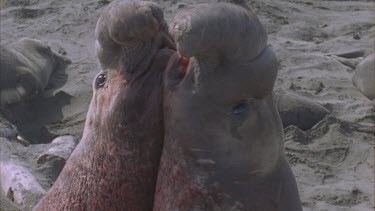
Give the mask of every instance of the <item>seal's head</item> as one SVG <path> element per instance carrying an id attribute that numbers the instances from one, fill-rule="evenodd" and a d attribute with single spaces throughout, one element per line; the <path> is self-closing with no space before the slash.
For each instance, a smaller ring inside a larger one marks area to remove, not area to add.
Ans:
<path id="1" fill-rule="evenodd" d="M 192 149 L 201 148 L 210 149 L 210 155 L 192 151 L 196 159 L 212 159 L 219 165 L 223 167 L 221 176 L 229 176 L 243 171 L 243 173 L 250 171 L 268 172 L 272 170 L 278 161 L 282 151 L 282 137 L 280 120 L 272 100 L 272 92 L 277 73 L 277 60 L 273 52 L 266 44 L 267 38 L 266 32 L 255 15 L 249 11 L 236 5 L 224 3 L 219 3 L 214 5 L 204 4 L 188 7 L 174 18 L 170 26 L 170 31 L 177 43 L 177 51 L 169 65 L 166 80 L 167 88 L 165 92 L 165 105 L 168 110 L 166 120 L 170 121 L 166 127 L 168 129 L 177 124 L 181 126 L 168 131 L 178 134 L 182 137 L 189 137 L 189 142 L 182 141 L 182 145 L 189 143 Z M 246 162 L 248 169 L 242 169 L 241 162 Z M 202 134 L 196 137 L 197 133 Z"/>
<path id="2" fill-rule="evenodd" d="M 88 112 L 82 139 L 77 147 L 70 157 L 56 182 L 42 201 L 37 206 L 35 210 L 152 210 L 155 185 L 162 144 L 164 127 L 162 113 L 162 83 L 164 70 L 170 57 L 174 52 L 165 24 L 162 11 L 155 4 L 136 1 L 113 1 L 103 12 L 97 24 L 96 31 L 96 46 L 98 59 L 102 70 L 95 78 L 93 84 L 93 96 Z"/>
<path id="3" fill-rule="evenodd" d="M 8 46 L 0 46 L 0 64 L 1 68 L 0 73 L 0 105 L 11 104 L 30 99 L 41 93 L 47 89 L 51 90 L 56 89 L 65 84 L 67 77 L 65 73 L 66 65 L 72 63 L 69 59 L 53 51 L 49 45 L 39 40 L 28 38 L 23 38 L 18 41 Z"/>
<path id="4" fill-rule="evenodd" d="M 200 4 L 187 7 L 174 18 L 170 25 L 170 32 L 176 41 L 177 51 L 169 63 L 165 80 L 164 99 L 164 111 L 165 133 L 164 146 L 160 165 L 155 198 L 154 210 L 273 210 L 280 204 L 271 204 L 280 198 L 281 179 L 287 178 L 293 182 L 293 175 L 288 174 L 284 158 L 281 122 L 273 102 L 272 93 L 277 73 L 278 62 L 273 52 L 267 45 L 267 35 L 255 14 L 242 7 L 226 3 Z"/>

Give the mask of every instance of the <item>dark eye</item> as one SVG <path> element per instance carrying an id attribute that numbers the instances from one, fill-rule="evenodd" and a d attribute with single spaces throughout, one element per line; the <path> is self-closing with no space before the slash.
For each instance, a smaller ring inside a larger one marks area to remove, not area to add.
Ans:
<path id="1" fill-rule="evenodd" d="M 96 81 L 96 87 L 99 88 L 103 87 L 105 84 L 106 80 L 106 76 L 105 74 L 101 74 L 97 76 Z"/>
<path id="2" fill-rule="evenodd" d="M 236 115 L 238 115 L 248 110 L 248 106 L 246 102 L 242 102 L 238 104 L 232 108 L 232 113 Z"/>

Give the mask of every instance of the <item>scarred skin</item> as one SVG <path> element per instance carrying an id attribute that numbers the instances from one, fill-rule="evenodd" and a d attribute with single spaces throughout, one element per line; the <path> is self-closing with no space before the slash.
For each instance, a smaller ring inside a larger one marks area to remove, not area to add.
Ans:
<path id="1" fill-rule="evenodd" d="M 173 51 L 164 47 L 168 47 L 167 32 L 159 25 L 163 18 L 161 10 L 152 4 L 134 1 L 118 1 L 111 4 L 102 14 L 96 27 L 97 49 L 98 59 L 103 70 L 95 79 L 93 85 L 93 96 L 88 112 L 82 139 L 77 147 L 70 157 L 57 180 L 47 194 L 34 209 L 38 211 L 65 210 L 132 210 L 137 211 L 152 210 L 155 185 L 164 132 L 162 105 L 162 89 L 163 71 Z M 154 23 L 150 25 L 144 25 L 144 30 L 130 28 L 112 27 L 119 19 L 124 25 L 129 24 L 137 25 L 137 21 Z M 123 33 L 133 34 L 137 39 L 127 40 L 118 38 L 114 35 Z M 159 21 L 152 15 L 151 10 L 157 10 Z M 137 33 L 149 33 L 148 35 L 140 38 Z M 115 57 L 109 57 L 112 52 L 116 52 Z M 128 60 L 129 56 L 139 59 Z M 143 19 L 136 18 L 143 15 Z"/>
<path id="2" fill-rule="evenodd" d="M 97 55 L 102 71 L 94 81 L 94 94 L 88 113 L 82 140 L 71 156 L 58 179 L 44 199 L 37 206 L 35 210 L 156 210 L 164 211 L 209 210 L 302 210 L 295 181 L 284 155 L 281 122 L 273 102 L 272 92 L 277 72 L 277 59 L 267 44 L 266 32 L 254 14 L 243 8 L 229 4 L 200 5 L 188 7 L 171 22 L 170 31 L 176 43 L 178 52 L 173 51 L 174 46 L 161 12 L 154 4 L 135 1 L 115 1 L 102 13 L 96 28 L 96 43 Z"/>
<path id="3" fill-rule="evenodd" d="M 228 4 L 221 3 L 212 5 L 203 4 L 188 7 L 176 16 L 170 25 L 170 31 L 176 42 L 178 52 L 171 58 L 165 77 L 164 100 L 164 114 L 165 134 L 163 152 L 161 158 L 153 211 L 217 210 L 286 210 L 290 211 L 302 210 L 295 180 L 284 154 L 281 122 L 273 101 L 272 92 L 277 72 L 277 59 L 266 43 L 267 37 L 265 31 L 253 13 L 241 7 Z M 186 60 L 180 57 L 190 57 L 190 63 L 186 65 Z"/>

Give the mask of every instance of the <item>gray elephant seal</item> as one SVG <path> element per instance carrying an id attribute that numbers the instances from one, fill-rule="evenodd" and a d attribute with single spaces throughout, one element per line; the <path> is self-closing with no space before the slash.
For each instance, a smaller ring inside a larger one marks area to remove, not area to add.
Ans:
<path id="1" fill-rule="evenodd" d="M 64 77 L 65 66 L 70 63 L 70 60 L 52 51 L 48 45 L 38 40 L 28 38 L 24 38 L 8 46 L 0 46 L 0 106 L 19 102 L 31 99 L 37 95 L 40 94 L 46 89 L 52 90 L 62 86 L 66 81 L 66 77 Z"/>
<path id="2" fill-rule="evenodd" d="M 64 210 L 114 210 L 145 211 L 152 210 L 156 180 L 161 153 L 164 132 L 162 103 L 163 74 L 169 59 L 175 51 L 167 48 L 170 42 L 162 11 L 154 4 L 147 1 L 114 1 L 102 12 L 96 27 L 96 43 L 97 55 L 100 65 L 103 69 L 93 82 L 93 96 L 88 112 L 82 139 L 70 157 L 55 183 L 46 195 L 33 210 L 39 211 Z"/>
<path id="3" fill-rule="evenodd" d="M 356 66 L 356 70 L 354 75 L 352 79 L 353 83 L 368 99 L 373 100 L 374 100 L 375 96 L 375 54 L 373 53 L 369 55 L 366 58 Z"/>
<path id="4" fill-rule="evenodd" d="M 157 183 L 153 210 L 162 211 L 195 210 L 266 210 L 295 211 L 302 210 L 295 179 L 285 158 L 281 121 L 273 101 L 272 92 L 277 73 L 277 60 L 273 52 L 267 45 L 267 35 L 262 25 L 254 14 L 241 7 L 225 3 L 212 4 L 201 4 L 187 7 L 176 16 L 170 25 L 170 31 L 176 41 L 178 53 L 173 56 L 168 66 L 165 79 L 164 100 L 164 112 L 165 136 Z"/>
<path id="5" fill-rule="evenodd" d="M 326 108 L 319 104 L 305 97 L 289 92 L 279 91 L 274 94 L 274 101 L 275 103 L 284 127 L 285 128 L 291 125 L 295 125 L 302 130 L 308 130 L 310 129 L 327 115 L 330 113 Z"/>

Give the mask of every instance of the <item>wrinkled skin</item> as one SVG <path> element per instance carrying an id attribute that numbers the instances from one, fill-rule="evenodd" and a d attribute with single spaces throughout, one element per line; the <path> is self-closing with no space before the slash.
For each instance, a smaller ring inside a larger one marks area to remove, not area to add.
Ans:
<path id="1" fill-rule="evenodd" d="M 248 11 L 237 6 L 227 4 L 205 5 L 189 6 L 173 19 L 170 30 L 177 43 L 178 52 L 172 57 L 167 69 L 164 93 L 164 114 L 165 134 L 163 151 L 161 159 L 155 197 L 154 210 L 160 211 L 191 210 L 302 210 L 295 181 L 284 155 L 281 122 L 273 101 L 272 92 L 277 72 L 277 60 L 271 49 L 266 46 L 266 33 L 256 17 Z M 188 66 L 182 57 L 191 57 Z"/>
<path id="2" fill-rule="evenodd" d="M 94 81 L 94 92 L 81 142 L 71 156 L 58 179 L 44 199 L 37 205 L 36 210 L 202 210 L 301 210 L 298 193 L 293 175 L 285 159 L 283 148 L 281 123 L 272 98 L 272 91 L 277 73 L 277 60 L 271 49 L 267 47 L 266 33 L 254 14 L 240 7 L 228 4 L 204 5 L 188 7 L 174 18 L 169 30 L 175 40 L 178 52 L 171 50 L 175 48 L 160 10 L 154 4 L 134 1 L 115 1 L 102 13 L 96 28 L 96 43 L 97 55 L 102 71 Z"/>
<path id="3" fill-rule="evenodd" d="M 152 210 L 155 185 L 164 132 L 162 108 L 162 86 L 163 72 L 170 56 L 174 51 L 166 48 L 169 44 L 166 28 L 160 27 L 163 18 L 161 10 L 151 3 L 131 1 L 118 1 L 108 7 L 102 14 L 98 22 L 96 30 L 96 42 L 98 59 L 103 70 L 95 79 L 93 85 L 93 96 L 88 112 L 82 139 L 77 147 L 70 157 L 57 180 L 47 194 L 33 210 L 63 210 Z M 133 25 L 143 24 L 144 28 L 120 28 L 115 24 L 119 21 L 125 24 Z M 138 38 L 120 39 L 117 34 L 125 33 L 124 30 Z M 154 17 L 153 10 L 157 11 L 159 16 Z M 110 57 L 113 52 L 117 53 L 114 57 Z M 153 23 L 148 25 L 143 22 Z M 138 33 L 145 36 L 140 37 Z"/>

